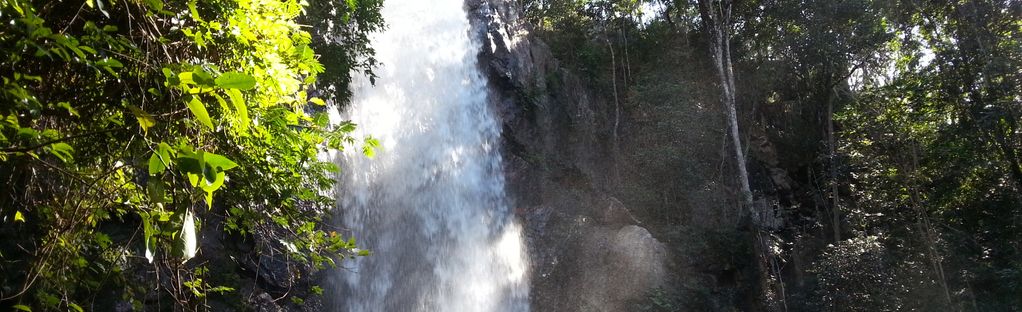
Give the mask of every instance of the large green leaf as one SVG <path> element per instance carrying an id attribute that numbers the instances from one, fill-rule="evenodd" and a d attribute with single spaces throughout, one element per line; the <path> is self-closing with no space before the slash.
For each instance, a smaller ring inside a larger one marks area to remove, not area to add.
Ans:
<path id="1" fill-rule="evenodd" d="M 205 163 L 202 158 L 202 153 L 194 153 L 183 151 L 181 157 L 178 157 L 176 162 L 180 171 L 186 174 L 192 186 L 198 186 L 200 178 L 203 174 Z"/>
<path id="2" fill-rule="evenodd" d="M 215 167 L 205 164 L 202 169 L 202 173 L 204 180 L 205 178 L 206 183 L 212 183 L 216 180 L 216 176 L 218 172 Z"/>
<path id="3" fill-rule="evenodd" d="M 204 104 L 199 100 L 197 96 L 192 96 L 190 101 L 186 102 L 189 109 L 198 120 L 198 121 L 212 130 L 215 128 L 212 122 Z"/>
<path id="4" fill-rule="evenodd" d="M 150 175 L 156 175 L 160 174 L 164 172 L 166 168 L 166 164 L 161 158 L 158 152 L 153 152 L 148 161 L 148 169 Z"/>
<path id="5" fill-rule="evenodd" d="M 251 76 L 247 74 L 238 72 L 229 72 L 223 74 L 215 80 L 216 85 L 223 88 L 244 90 L 250 90 L 254 88 L 256 84 L 256 80 Z"/>
<path id="6" fill-rule="evenodd" d="M 232 169 L 238 166 L 236 163 L 225 157 L 221 155 L 206 152 L 204 156 L 205 161 L 207 167 L 217 168 L 217 171 L 224 171 Z"/>
<path id="7" fill-rule="evenodd" d="M 146 189 L 150 198 L 153 203 L 166 203 L 166 186 L 164 182 L 157 177 L 152 178 L 148 179 Z"/>
<path id="8" fill-rule="evenodd" d="M 242 131 L 246 130 L 250 121 L 248 113 L 248 109 L 241 91 L 237 89 L 232 88 L 226 90 L 229 97 L 240 120 L 240 125 L 238 125 Z"/>

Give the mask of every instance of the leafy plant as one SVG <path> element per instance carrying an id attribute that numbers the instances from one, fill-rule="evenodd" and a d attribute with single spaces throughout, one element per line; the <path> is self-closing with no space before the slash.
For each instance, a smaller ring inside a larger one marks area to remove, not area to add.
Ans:
<path id="1" fill-rule="evenodd" d="M 148 292 L 171 295 L 176 305 L 200 305 L 205 293 L 229 291 L 231 286 L 209 286 L 187 260 L 201 253 L 198 230 L 222 219 L 228 233 L 245 234 L 267 226 L 279 227 L 275 239 L 288 243 L 294 260 L 322 268 L 342 257 L 362 255 L 354 241 L 320 225 L 333 200 L 324 194 L 334 185 L 330 175 L 339 168 L 318 158 L 323 151 L 361 145 L 367 155 L 379 144 L 368 137 L 362 143 L 350 136 L 355 124 L 330 125 L 323 105 L 329 101 L 343 103 L 347 98 L 315 98 L 317 77 L 326 70 L 311 47 L 314 38 L 297 22 L 308 3 L 295 0 L 222 1 L 218 0 L 132 1 L 86 0 L 80 7 L 43 1 L 5 0 L 0 1 L 0 18 L 7 26 L 0 31 L 0 79 L 0 182 L 10 195 L 0 201 L 0 231 L 5 239 L 0 244 L 0 300 L 45 310 L 78 308 L 81 302 L 95 302 L 97 294 L 123 287 L 122 300 L 134 303 Z M 364 34 L 382 26 L 377 5 L 348 1 L 343 11 L 358 12 L 337 26 L 352 34 Z M 371 57 L 368 41 L 344 41 L 333 49 L 359 51 L 355 56 Z M 149 280 L 125 273 L 138 271 L 160 279 Z M 374 62 L 344 66 L 368 71 Z"/>

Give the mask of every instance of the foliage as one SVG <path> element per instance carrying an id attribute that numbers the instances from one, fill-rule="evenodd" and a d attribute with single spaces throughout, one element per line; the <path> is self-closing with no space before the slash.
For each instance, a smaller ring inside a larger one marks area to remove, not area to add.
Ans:
<path id="1" fill-rule="evenodd" d="M 841 115 L 848 126 L 845 136 L 857 181 L 851 185 L 864 208 L 855 211 L 856 226 L 866 231 L 891 233 L 890 244 L 896 246 L 888 254 L 895 259 L 908 259 L 914 254 L 927 254 L 928 262 L 919 281 L 947 284 L 948 299 L 938 297 L 937 302 L 966 306 L 978 310 L 1002 310 L 1019 305 L 1020 284 L 1009 282 L 1022 275 L 1017 246 L 1021 239 L 1016 220 L 1021 217 L 1019 189 L 1022 185 L 1018 156 L 1022 144 L 1016 126 L 1022 113 L 1018 106 L 1021 63 L 1014 57 L 1022 53 L 1022 31 L 1017 24 L 1022 5 L 996 1 L 970 1 L 950 6 L 892 7 L 892 20 L 900 39 L 893 43 L 895 73 L 889 79 L 868 85 L 851 107 Z"/>
<path id="2" fill-rule="evenodd" d="M 352 123 L 331 127 L 323 107 L 326 101 L 309 95 L 325 68 L 311 48 L 315 40 L 298 21 L 308 4 L 295 0 L 85 1 L 77 5 L 48 1 L 5 0 L 0 3 L 2 53 L 0 107 L 0 174 L 6 193 L 0 201 L 0 230 L 5 240 L 0 243 L 1 299 L 44 310 L 67 309 L 94 303 L 101 292 L 124 287 L 120 300 L 137 304 L 151 291 L 171 295 L 176 304 L 197 305 L 206 292 L 231 291 L 230 285 L 214 286 L 202 281 L 203 272 L 188 270 L 197 240 L 195 226 L 201 228 L 222 220 L 229 235 L 249 235 L 260 227 L 274 226 L 285 229 L 276 239 L 286 243 L 294 259 L 320 267 L 334 264 L 335 258 L 357 255 L 355 243 L 318 224 L 334 200 L 324 195 L 333 185 L 330 173 L 338 170 L 333 164 L 318 160 L 321 152 L 354 144 Z M 359 37 L 382 26 L 376 2 L 343 2 L 346 19 L 336 27 Z M 334 88 L 346 89 L 346 69 L 370 70 L 372 53 L 366 40 L 341 41 L 332 47 L 349 55 Z M 170 280 L 139 280 L 133 268 L 152 263 L 144 273 Z M 150 283 L 147 287 L 131 287 L 132 283 Z"/>
<path id="3" fill-rule="evenodd" d="M 1019 259 L 1022 174 L 1022 133 L 1019 129 L 1022 93 L 1022 2 L 998 0 L 972 0 L 948 2 L 878 1 L 769 0 L 735 2 L 730 29 L 741 122 L 751 147 L 750 167 L 758 197 L 778 201 L 785 224 L 773 232 L 789 241 L 779 261 L 785 262 L 781 292 L 787 294 L 786 307 L 795 310 L 839 310 L 862 311 L 929 310 L 1011 311 L 1020 305 L 1022 263 Z M 698 64 L 710 63 L 699 28 L 693 1 L 525 1 L 528 17 L 564 65 L 580 73 L 609 98 L 613 83 L 623 85 L 627 135 L 640 142 L 647 137 L 666 137 L 655 144 L 635 144 L 636 165 L 667 169 L 642 174 L 662 180 L 641 190 L 653 194 L 671 189 L 702 168 L 680 168 L 694 161 L 681 158 L 702 148 L 689 137 L 704 136 L 702 123 L 687 120 L 709 97 L 689 81 L 713 80 Z M 653 210 L 680 226 L 692 211 L 679 210 L 666 199 L 635 210 Z M 630 23 L 630 2 L 662 9 L 651 22 Z M 842 218 L 832 223 L 827 212 L 835 205 L 828 198 L 838 197 Z M 835 121 L 836 151 L 829 151 L 829 121 Z M 828 227 L 836 227 L 839 235 L 828 235 Z"/>

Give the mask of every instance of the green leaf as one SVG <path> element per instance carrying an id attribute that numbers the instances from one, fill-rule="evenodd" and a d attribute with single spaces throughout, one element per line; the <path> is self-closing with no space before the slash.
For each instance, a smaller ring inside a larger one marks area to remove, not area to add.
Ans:
<path id="1" fill-rule="evenodd" d="M 143 234 L 145 246 L 145 256 L 150 263 L 152 263 L 154 259 L 154 255 L 156 244 L 155 240 L 153 237 L 154 231 L 151 220 L 151 216 L 147 213 L 143 212 L 138 212 L 139 216 L 142 218 L 143 228 Z"/>
<path id="2" fill-rule="evenodd" d="M 230 88 L 225 90 L 226 91 L 240 120 L 240 125 L 238 125 L 242 131 L 247 130 L 250 122 L 247 106 L 245 102 L 244 98 L 240 90 L 234 88 Z"/>
<path id="3" fill-rule="evenodd" d="M 180 84 L 188 85 L 189 84 L 195 84 L 195 82 L 193 78 L 194 74 L 191 72 L 182 72 L 177 75 L 177 76 L 179 80 Z"/>
<path id="4" fill-rule="evenodd" d="M 163 181 L 158 178 L 150 178 L 147 182 L 147 190 L 150 200 L 155 203 L 162 203 L 166 202 L 166 187 Z"/>
<path id="5" fill-rule="evenodd" d="M 210 74 L 206 72 L 200 67 L 195 67 L 192 72 L 192 78 L 195 83 L 201 86 L 206 86 L 210 87 L 214 85 L 214 80 Z"/>
<path id="6" fill-rule="evenodd" d="M 198 14 L 197 5 L 197 0 L 192 0 L 187 3 L 192 19 L 199 22 L 203 21 L 203 20 L 199 13 Z"/>
<path id="7" fill-rule="evenodd" d="M 211 130 L 214 130 L 214 127 L 207 110 L 204 104 L 199 100 L 197 96 L 192 96 L 190 101 L 186 102 L 189 109 L 198 120 L 201 123 L 206 126 Z"/>
<path id="8" fill-rule="evenodd" d="M 203 165 L 202 162 L 198 156 L 198 154 L 194 154 L 192 155 L 185 156 L 177 158 L 177 164 L 180 170 L 185 173 L 201 174 Z"/>
<path id="9" fill-rule="evenodd" d="M 32 312 L 31 308 L 27 307 L 29 306 L 22 305 L 18 304 L 20 305 L 14 305 L 13 308 L 17 310 L 28 312 Z"/>
<path id="10" fill-rule="evenodd" d="M 204 166 L 203 167 L 202 174 L 204 179 L 207 184 L 210 184 L 214 182 L 217 178 L 217 174 L 218 172 L 215 167 L 209 166 L 210 165 L 206 165 Z"/>
<path id="11" fill-rule="evenodd" d="M 247 74 L 238 72 L 229 72 L 223 74 L 215 80 L 216 85 L 228 89 L 238 89 L 242 91 L 250 90 L 254 88 L 256 84 L 256 80 L 251 76 Z"/>
<path id="12" fill-rule="evenodd" d="M 144 111 L 137 107 L 132 105 L 128 105 L 129 109 L 136 118 L 139 124 L 140 128 L 147 134 L 147 130 L 155 125 L 155 120 L 152 115 Z"/>
<path id="13" fill-rule="evenodd" d="M 124 67 L 123 63 L 122 63 L 116 59 L 111 58 L 107 58 L 107 59 L 100 61 L 98 61 L 94 64 L 101 66 L 112 68 L 122 68 Z"/>
<path id="14" fill-rule="evenodd" d="M 186 173 L 187 177 L 189 180 L 190 185 L 194 187 L 199 185 L 200 175 L 195 173 Z"/>
<path id="15" fill-rule="evenodd" d="M 208 180 L 203 184 L 199 186 L 207 193 L 205 199 L 209 208 L 212 208 L 213 195 L 215 191 L 216 191 L 222 187 L 226 177 L 224 172 L 220 170 L 215 176 L 213 180 Z"/>
<path id="16" fill-rule="evenodd" d="M 71 116 L 79 116 L 79 114 L 77 110 L 70 106 L 71 105 L 67 102 L 58 102 L 57 107 L 65 109 Z"/>
<path id="17" fill-rule="evenodd" d="M 231 110 L 231 109 L 226 101 L 221 95 L 217 93 L 212 94 L 220 106 L 222 110 L 226 112 Z"/>
<path id="18" fill-rule="evenodd" d="M 326 105 L 325 101 L 319 98 L 315 97 L 314 97 L 309 100 L 309 101 L 315 104 L 320 106 L 324 106 Z"/>
<path id="19" fill-rule="evenodd" d="M 79 305 L 72 303 L 68 303 L 68 307 L 75 311 L 80 312 L 84 312 L 83 307 L 82 309 Z"/>
<path id="20" fill-rule="evenodd" d="M 180 170 L 185 173 L 189 180 L 190 184 L 194 187 L 199 186 L 200 179 L 205 175 L 206 167 L 204 159 L 204 152 L 200 151 L 196 153 L 191 152 L 186 150 L 182 150 L 182 156 L 177 159 L 177 164 Z M 215 179 L 214 175 L 211 179 Z"/>
<path id="21" fill-rule="evenodd" d="M 232 169 L 238 166 L 236 163 L 225 157 L 221 155 L 206 152 L 204 156 L 204 159 L 206 163 L 206 166 L 218 169 L 217 171 L 224 171 Z"/>
<path id="22" fill-rule="evenodd" d="M 364 139 L 364 144 L 362 150 L 363 154 L 368 158 L 372 158 L 376 155 L 376 151 L 380 146 L 380 142 L 374 138 L 368 137 Z"/>
<path id="23" fill-rule="evenodd" d="M 164 2 L 161 0 L 144 0 L 144 2 L 151 10 L 155 11 L 159 11 L 163 10 L 164 6 Z"/>
<path id="24" fill-rule="evenodd" d="M 161 155 L 157 152 L 154 152 L 149 159 L 148 163 L 149 175 L 154 176 L 162 173 L 166 170 L 166 165 L 165 161 L 161 159 Z"/>
<path id="25" fill-rule="evenodd" d="M 157 150 L 164 161 L 164 162 L 168 167 L 170 166 L 171 156 L 175 151 L 166 143 L 161 142 L 159 145 Z"/>
<path id="26" fill-rule="evenodd" d="M 18 211 L 15 212 L 14 221 L 17 222 L 24 222 L 26 221 L 22 212 Z"/>
<path id="27" fill-rule="evenodd" d="M 207 180 L 205 184 L 200 185 L 200 188 L 210 193 L 211 193 L 217 190 L 222 186 L 225 181 L 226 176 L 225 172 L 222 171 L 217 173 L 213 180 Z"/>
<path id="28" fill-rule="evenodd" d="M 61 142 L 59 143 L 55 143 L 49 146 L 50 153 L 59 158 L 63 161 L 67 162 L 72 159 L 73 154 L 74 150 L 70 145 L 66 143 Z"/>

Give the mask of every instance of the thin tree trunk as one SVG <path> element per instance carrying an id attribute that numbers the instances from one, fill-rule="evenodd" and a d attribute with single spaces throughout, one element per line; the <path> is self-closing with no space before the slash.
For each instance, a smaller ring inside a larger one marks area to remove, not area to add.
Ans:
<path id="1" fill-rule="evenodd" d="M 912 167 L 911 171 L 913 176 L 909 180 L 909 187 L 911 203 L 919 218 L 918 226 L 920 227 L 920 231 L 927 245 L 927 253 L 942 289 L 944 298 L 949 308 L 953 306 L 949 288 L 943 266 L 937 250 L 936 241 L 936 235 L 930 223 L 928 215 L 922 206 L 922 199 L 918 192 L 918 186 L 915 176 L 918 171 L 918 148 L 917 143 L 911 143 L 911 162 Z"/>
<path id="2" fill-rule="evenodd" d="M 753 202 L 753 197 L 750 186 L 739 130 L 736 103 L 734 75 L 730 51 L 728 35 L 725 28 L 730 18 L 731 1 L 699 0 L 700 11 L 705 28 L 710 38 L 710 45 L 711 55 L 721 89 L 721 100 L 724 106 L 727 119 L 730 140 L 734 151 L 737 168 L 741 199 L 741 209 L 740 216 L 744 220 L 752 216 Z"/>
<path id="3" fill-rule="evenodd" d="M 832 201 L 831 208 L 832 223 L 834 242 L 841 241 L 841 230 L 840 223 L 841 213 L 839 204 L 840 200 L 839 198 L 838 167 L 836 153 L 836 141 L 833 116 L 834 112 L 835 92 L 828 82 L 827 99 L 827 109 L 826 116 L 827 122 L 829 158 L 830 162 L 829 164 L 831 188 L 831 197 Z"/>
<path id="4" fill-rule="evenodd" d="M 624 52 L 624 59 L 623 66 L 624 64 L 623 76 L 625 84 L 624 87 L 627 92 L 628 87 L 632 78 L 630 66 L 630 59 L 628 47 L 629 42 L 628 38 L 627 29 L 624 24 L 624 20 L 630 20 L 631 14 L 627 13 L 624 18 L 620 20 L 619 25 L 619 29 L 622 36 L 622 48 Z"/>
<path id="5" fill-rule="evenodd" d="M 620 117 L 621 111 L 617 85 L 616 80 L 617 80 L 616 59 L 614 47 L 612 42 L 607 35 L 606 40 L 611 53 L 612 68 L 612 80 L 611 78 L 614 100 L 614 123 L 612 131 L 612 142 L 614 171 L 613 173 L 615 185 L 620 182 L 620 170 L 618 165 L 619 161 L 619 135 Z"/>

